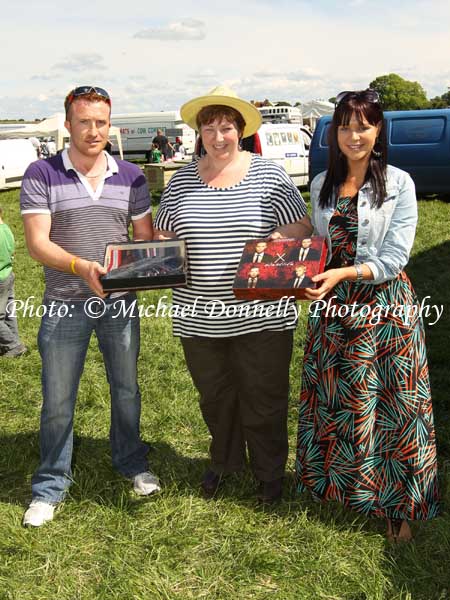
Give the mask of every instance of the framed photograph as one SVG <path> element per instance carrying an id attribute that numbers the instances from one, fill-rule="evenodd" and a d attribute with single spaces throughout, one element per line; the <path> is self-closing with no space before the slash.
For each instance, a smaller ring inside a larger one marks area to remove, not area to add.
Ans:
<path id="1" fill-rule="evenodd" d="M 315 275 L 324 271 L 327 249 L 325 238 L 318 236 L 313 236 L 308 238 L 298 239 L 286 238 L 278 240 L 262 239 L 249 240 L 245 245 L 235 278 L 233 290 L 237 299 L 259 299 L 264 300 L 279 299 L 285 296 L 292 296 L 299 299 L 304 298 L 304 289 L 308 287 L 313 289 L 318 286 L 310 279 Z"/>
<path id="2" fill-rule="evenodd" d="M 101 277 L 102 286 L 105 292 L 156 289 L 177 287 L 186 285 L 186 267 L 185 244 L 182 240 L 173 239 L 168 241 L 153 241 L 131 242 L 120 244 L 111 243 L 106 246 L 104 265 L 107 271 L 106 275 Z"/>

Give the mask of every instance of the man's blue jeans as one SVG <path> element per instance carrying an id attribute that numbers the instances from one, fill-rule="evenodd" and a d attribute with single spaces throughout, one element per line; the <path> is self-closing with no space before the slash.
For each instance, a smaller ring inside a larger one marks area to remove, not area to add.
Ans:
<path id="1" fill-rule="evenodd" d="M 50 304 L 47 304 L 47 312 L 42 319 L 38 337 L 38 345 L 42 360 L 42 379 L 43 401 L 40 432 L 41 464 L 32 477 L 32 498 L 52 503 L 61 502 L 72 480 L 71 463 L 73 444 L 73 420 L 76 397 L 92 332 L 95 331 L 103 358 L 110 388 L 111 404 L 110 441 L 113 467 L 128 479 L 148 469 L 147 456 L 148 446 L 141 441 L 139 428 L 141 401 L 137 378 L 137 360 L 139 351 L 140 333 L 139 318 L 135 309 L 134 316 L 124 315 L 121 306 L 127 309 L 135 299 L 134 293 L 120 298 L 91 305 L 95 312 L 105 312 L 97 318 L 88 315 L 86 306 L 83 301 L 53 302 L 54 312 L 59 311 L 60 315 L 67 311 L 67 316 L 49 316 Z"/>

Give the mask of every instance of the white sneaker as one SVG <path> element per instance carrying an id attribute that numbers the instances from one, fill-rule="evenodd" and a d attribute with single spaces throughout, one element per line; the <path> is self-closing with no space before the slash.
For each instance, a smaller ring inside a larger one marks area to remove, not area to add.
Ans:
<path id="1" fill-rule="evenodd" d="M 23 518 L 23 526 L 29 526 L 38 527 L 42 526 L 45 522 L 53 520 L 55 506 L 43 501 L 35 500 L 30 503 L 29 507 L 26 511 Z"/>
<path id="2" fill-rule="evenodd" d="M 161 488 L 159 483 L 159 479 L 150 471 L 146 471 L 138 474 L 133 477 L 133 488 L 136 494 L 141 495 L 149 495 L 156 492 L 159 492 Z"/>

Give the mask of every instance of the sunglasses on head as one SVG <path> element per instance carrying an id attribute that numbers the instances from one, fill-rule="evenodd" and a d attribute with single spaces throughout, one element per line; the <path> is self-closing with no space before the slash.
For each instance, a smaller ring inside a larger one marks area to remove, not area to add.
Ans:
<path id="1" fill-rule="evenodd" d="M 75 98 L 92 93 L 94 93 L 104 98 L 109 105 L 111 105 L 111 101 L 108 92 L 104 89 L 100 87 L 92 86 L 80 86 L 73 89 L 67 96 L 65 104 L 67 109 L 71 105 Z"/>
<path id="2" fill-rule="evenodd" d="M 380 103 L 380 97 L 378 91 L 368 88 L 366 90 L 354 91 L 344 91 L 340 93 L 336 96 L 335 103 L 336 108 L 342 101 L 347 100 L 351 98 L 360 98 L 368 102 L 373 103 Z"/>

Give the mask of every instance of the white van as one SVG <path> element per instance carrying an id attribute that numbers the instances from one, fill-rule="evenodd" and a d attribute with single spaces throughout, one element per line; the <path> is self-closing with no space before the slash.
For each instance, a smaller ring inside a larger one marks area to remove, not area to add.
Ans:
<path id="1" fill-rule="evenodd" d="M 124 155 L 124 159 L 145 158 L 146 153 L 150 150 L 152 141 L 157 134 L 157 129 L 162 129 L 165 135 L 173 145 L 177 136 L 180 137 L 187 155 L 192 155 L 195 145 L 195 131 L 184 123 L 181 119 L 179 111 L 161 111 L 159 112 L 152 112 L 128 114 L 121 114 L 113 115 L 111 119 L 112 125 L 119 127 L 121 134 Z"/>
<path id="2" fill-rule="evenodd" d="M 0 141 L 0 188 L 11 187 L 19 187 L 25 171 L 29 164 L 37 159 L 37 154 L 32 142 L 28 139 L 5 139 Z"/>
<path id="3" fill-rule="evenodd" d="M 263 157 L 277 162 L 283 166 L 297 187 L 308 185 L 308 150 L 305 146 L 305 137 L 309 133 L 306 129 L 295 124 L 269 123 L 263 123 L 258 131 L 261 148 L 261 153 Z"/>

